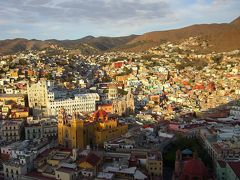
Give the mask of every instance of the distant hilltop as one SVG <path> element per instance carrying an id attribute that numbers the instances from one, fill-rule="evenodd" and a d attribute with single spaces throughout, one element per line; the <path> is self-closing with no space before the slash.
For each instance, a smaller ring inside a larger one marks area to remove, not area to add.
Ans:
<path id="1" fill-rule="evenodd" d="M 137 52 L 146 50 L 150 48 L 161 44 L 168 41 L 173 42 L 179 42 L 184 40 L 190 37 L 198 36 L 204 41 L 211 45 L 208 49 L 209 53 L 211 51 L 220 52 L 227 51 L 231 51 L 236 49 L 240 49 L 240 16 L 238 18 L 229 23 L 217 24 L 202 24 L 194 25 L 178 29 L 163 31 L 148 32 L 142 35 L 133 35 L 121 37 L 99 37 L 87 36 L 81 39 L 73 40 L 58 40 L 52 39 L 43 41 L 34 39 L 30 40 L 20 38 L 0 41 L 0 53 L 2 55 L 15 53 L 28 50 L 42 50 L 47 48 L 51 45 L 56 45 L 63 48 L 73 50 L 77 49 L 82 50 L 86 53 L 90 54 L 94 53 L 98 53 L 108 51 L 128 51 Z"/>

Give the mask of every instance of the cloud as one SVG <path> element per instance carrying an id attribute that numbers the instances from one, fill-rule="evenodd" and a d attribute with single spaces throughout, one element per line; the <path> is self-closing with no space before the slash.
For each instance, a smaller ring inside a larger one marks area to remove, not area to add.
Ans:
<path id="1" fill-rule="evenodd" d="M 8 31 L 9 34 L 16 35 L 23 34 L 21 33 L 25 32 L 19 29 L 12 29 Z"/>
<path id="2" fill-rule="evenodd" d="M 51 6 L 51 1 L 49 0 L 9 0 L 7 1 L 0 1 L 0 15 L 18 23 L 33 23 L 37 21 L 42 21 L 44 20 L 48 21 L 48 18 L 52 19 L 62 12 L 59 8 L 55 8 Z"/>
<path id="3" fill-rule="evenodd" d="M 46 38 L 60 38 L 58 39 L 72 38 L 72 39 L 87 35 L 98 35 L 115 36 L 132 34 L 134 33 L 139 34 L 150 31 L 177 28 L 192 24 L 201 23 L 226 22 L 230 21 L 239 15 L 240 4 L 240 0 L 153 0 L 2 0 L 0 3 L 0 23 L 2 32 L 0 38 L 10 38 L 14 36 L 7 31 L 20 30 L 16 35 L 24 37 L 45 39 Z"/>
<path id="4" fill-rule="evenodd" d="M 49 0 L 25 0 L 27 1 L 19 0 L 9 0 L 0 2 L 0 14 L 2 11 L 2 15 L 9 16 L 12 18 L 17 17 L 22 22 L 31 22 L 42 20 L 53 21 L 76 22 L 85 21 L 100 22 L 98 21 L 105 22 L 122 21 L 148 19 L 157 19 L 165 17 L 169 13 L 169 9 L 168 5 L 165 1 L 161 0 L 156 1 L 126 0 L 62 0 L 64 1 L 58 0 L 53 1 Z"/>
<path id="5" fill-rule="evenodd" d="M 76 19 L 80 20 L 82 18 L 87 19 L 91 21 L 100 21 L 98 20 L 115 21 L 133 19 L 147 19 L 158 18 L 166 16 L 169 10 L 168 8 L 168 4 L 162 1 L 146 3 L 136 0 L 129 1 L 125 0 L 120 1 L 112 0 L 107 1 L 99 0 L 88 0 L 70 1 L 72 0 L 57 4 L 57 6 L 62 8 L 64 10 L 66 17 L 70 17 L 76 20 Z"/>
<path id="6" fill-rule="evenodd" d="M 139 29 L 154 23 L 159 22 L 171 13 L 167 0 L 9 0 L 7 1 L 0 1 L 0 16 L 10 21 L 9 27 L 5 26 L 6 34 L 8 30 L 14 29 L 25 29 L 25 33 L 19 33 L 15 35 L 24 37 L 35 38 L 39 37 L 42 39 L 54 38 L 63 39 L 68 38 L 72 39 L 91 34 L 97 36 L 101 35 L 110 36 L 116 36 L 132 34 L 140 34 Z M 11 38 L 11 35 L 6 35 L 5 38 Z"/>
<path id="7" fill-rule="evenodd" d="M 191 24 L 212 23 L 218 23 L 229 22 L 240 15 L 239 11 L 240 7 L 240 1 L 238 0 L 189 0 L 185 0 L 184 7 L 178 4 L 178 6 L 174 5 L 177 4 L 173 2 L 172 6 L 175 10 L 172 16 L 176 18 L 178 22 L 182 24 L 182 26 L 191 25 Z"/>
<path id="8" fill-rule="evenodd" d="M 219 5 L 228 3 L 237 2 L 237 0 L 213 0 L 212 3 L 216 5 Z"/>
<path id="9" fill-rule="evenodd" d="M 51 2 L 51 0 L 30 0 L 26 2 L 28 3 L 26 4 L 34 6 L 39 5 L 44 5 L 52 3 Z"/>
<path id="10" fill-rule="evenodd" d="M 6 1 L 0 1 L 0 16 L 8 18 L 11 24 L 18 24 L 21 26 L 30 27 L 28 31 L 33 31 L 33 29 L 40 28 L 42 29 L 42 34 L 46 34 L 45 30 L 50 33 L 54 31 L 60 31 L 58 27 L 62 25 L 62 32 L 65 28 L 69 31 L 68 27 L 76 28 L 83 32 L 89 31 L 89 33 L 94 34 L 98 33 L 107 35 L 109 31 L 113 32 L 119 35 L 123 33 L 127 34 L 133 32 L 137 32 L 138 27 L 151 23 L 167 16 L 170 12 L 168 4 L 165 0 L 117 0 L 119 1 L 113 0 L 10 0 Z"/>
<path id="11" fill-rule="evenodd" d="M 0 19 L 0 25 L 3 25 L 8 24 L 9 21 L 6 19 Z"/>

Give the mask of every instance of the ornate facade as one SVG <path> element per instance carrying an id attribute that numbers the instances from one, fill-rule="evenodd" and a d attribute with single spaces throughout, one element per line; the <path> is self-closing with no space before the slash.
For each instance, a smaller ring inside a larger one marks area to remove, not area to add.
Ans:
<path id="1" fill-rule="evenodd" d="M 120 115 L 118 116 L 127 115 L 134 113 L 135 111 L 134 95 L 133 95 L 130 90 L 127 95 L 122 97 L 123 98 L 114 99 L 112 102 L 112 113 L 115 114 Z"/>
<path id="2" fill-rule="evenodd" d="M 29 107 L 33 108 L 34 107 L 46 107 L 47 105 L 47 88 L 52 85 L 52 82 L 43 80 L 41 80 L 36 83 L 28 83 L 27 85 L 27 89 L 28 99 Z"/>
<path id="3" fill-rule="evenodd" d="M 128 124 L 120 124 L 117 119 L 113 119 L 109 118 L 108 113 L 103 110 L 99 110 L 94 113 L 91 118 L 85 119 L 81 118 L 78 114 L 74 114 L 71 119 L 68 119 L 67 115 L 64 109 L 61 109 L 58 116 L 58 141 L 59 145 L 70 148 L 84 148 L 88 145 L 92 146 L 95 145 L 101 145 L 106 141 L 111 139 L 116 138 L 127 132 L 128 128 Z"/>

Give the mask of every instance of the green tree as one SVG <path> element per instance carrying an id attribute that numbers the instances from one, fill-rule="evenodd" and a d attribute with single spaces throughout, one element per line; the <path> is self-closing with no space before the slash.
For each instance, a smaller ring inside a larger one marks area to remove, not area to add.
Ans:
<path id="1" fill-rule="evenodd" d="M 28 65 L 28 62 L 24 59 L 20 59 L 19 61 L 19 65 Z"/>

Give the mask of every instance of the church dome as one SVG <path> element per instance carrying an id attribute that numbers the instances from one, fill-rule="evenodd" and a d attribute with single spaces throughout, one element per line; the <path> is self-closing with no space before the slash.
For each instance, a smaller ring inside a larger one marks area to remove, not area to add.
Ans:
<path id="1" fill-rule="evenodd" d="M 207 177 L 207 170 L 205 166 L 201 160 L 199 159 L 190 159 L 192 160 L 188 160 L 184 162 L 184 164 L 182 176 L 184 178 L 186 178 L 186 176 L 191 177 L 199 177 L 201 180 L 203 177 Z"/>
<path id="2" fill-rule="evenodd" d="M 96 111 L 95 111 L 93 115 L 93 118 L 96 120 L 105 120 L 103 121 L 107 120 L 108 116 L 108 113 L 105 111 L 101 109 Z"/>

